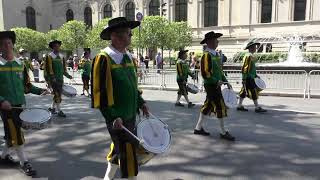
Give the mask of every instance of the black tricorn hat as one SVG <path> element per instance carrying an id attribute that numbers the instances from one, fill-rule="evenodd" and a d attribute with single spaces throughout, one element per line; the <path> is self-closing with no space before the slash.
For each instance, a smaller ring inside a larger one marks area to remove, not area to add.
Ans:
<path id="1" fill-rule="evenodd" d="M 133 29 L 141 24 L 140 23 L 139 21 L 129 21 L 124 17 L 116 17 L 118 18 L 114 18 L 108 21 L 108 26 L 106 26 L 102 32 L 100 34 L 100 38 L 104 40 L 110 40 L 111 38 L 110 36 L 113 31 L 118 28 L 129 28 Z"/>
<path id="2" fill-rule="evenodd" d="M 207 40 L 215 38 L 218 38 L 224 35 L 220 33 L 216 33 L 213 31 L 211 31 L 205 34 L 205 38 L 200 42 L 200 44 L 204 44 L 208 41 Z"/>
<path id="3" fill-rule="evenodd" d="M 252 41 L 251 41 L 246 45 L 245 50 L 250 48 L 251 46 L 256 45 L 260 45 L 260 43 Z"/>
<path id="4" fill-rule="evenodd" d="M 178 58 L 180 58 L 183 54 L 188 52 L 190 50 L 185 50 L 181 49 L 178 53 Z"/>
<path id="5" fill-rule="evenodd" d="M 0 39 L 8 38 L 11 39 L 13 44 L 15 44 L 16 40 L 16 35 L 14 31 L 0 31 Z"/>
<path id="6" fill-rule="evenodd" d="M 83 48 L 84 52 L 91 52 L 91 49 L 89 48 Z"/>
<path id="7" fill-rule="evenodd" d="M 54 44 L 59 44 L 61 47 L 62 42 L 58 40 L 53 40 L 49 42 L 49 46 L 52 50 Z"/>

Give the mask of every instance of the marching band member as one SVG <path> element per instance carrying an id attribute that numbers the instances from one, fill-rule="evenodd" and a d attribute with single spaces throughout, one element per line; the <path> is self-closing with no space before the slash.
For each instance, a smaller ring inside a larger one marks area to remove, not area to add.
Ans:
<path id="1" fill-rule="evenodd" d="M 107 127 L 113 142 L 110 147 L 110 151 L 107 158 L 108 160 L 108 167 L 104 179 L 107 180 L 113 179 L 118 167 L 120 168 L 122 178 L 135 179 L 138 174 L 138 167 L 136 153 L 137 141 L 131 137 L 128 133 L 122 130 L 122 125 L 132 132 L 134 132 L 137 108 L 141 108 L 144 114 L 148 115 L 148 109 L 138 90 L 136 72 L 131 55 L 126 48 L 131 44 L 132 29 L 140 25 L 140 22 L 136 21 L 127 21 L 127 19 L 123 17 L 120 17 L 109 20 L 108 25 L 100 34 L 101 39 L 106 40 L 111 40 L 111 45 L 100 52 L 93 60 L 91 88 L 92 102 L 92 108 L 99 108 L 106 121 Z"/>
<path id="2" fill-rule="evenodd" d="M 267 110 L 263 109 L 258 103 L 258 96 L 260 91 L 258 89 L 255 83 L 255 78 L 261 78 L 257 75 L 256 70 L 255 62 L 256 64 L 256 58 L 252 55 L 256 52 L 257 46 L 258 45 L 259 47 L 260 43 L 252 42 L 252 41 L 247 44 L 247 45 L 245 49 L 248 49 L 249 53 L 246 54 L 243 59 L 242 74 L 242 82 L 243 86 L 241 90 L 240 91 L 240 96 L 239 103 L 237 109 L 239 111 L 249 111 L 242 104 L 244 99 L 246 96 L 253 100 L 255 107 L 255 111 L 256 113 L 260 113 L 267 112 Z"/>
<path id="3" fill-rule="evenodd" d="M 38 88 L 32 85 L 29 78 L 27 68 L 24 63 L 24 62 L 15 57 L 13 49 L 16 39 L 16 34 L 12 31 L 0 31 L 0 50 L 2 53 L 2 57 L 0 57 L 0 109 L 1 117 L 3 124 L 5 135 L 5 146 L 2 152 L 0 159 L 0 164 L 11 165 L 17 165 L 13 158 L 9 155 L 9 150 L 13 149 L 15 150 L 20 161 L 20 167 L 23 172 L 28 176 L 32 176 L 36 174 L 36 170 L 34 170 L 31 164 L 28 160 L 25 154 L 24 147 L 25 141 L 23 132 L 21 128 L 22 123 L 19 116 L 23 109 L 17 108 L 25 104 L 25 93 L 31 93 L 39 95 L 45 93 L 46 90 Z"/>
<path id="4" fill-rule="evenodd" d="M 180 103 L 180 100 L 181 96 L 184 96 L 188 104 L 188 109 L 196 105 L 189 101 L 187 87 L 187 80 L 188 76 L 194 77 L 194 75 L 192 74 L 186 61 L 187 55 L 188 50 L 180 50 L 178 54 L 178 59 L 176 64 L 177 76 L 177 80 L 176 78 L 179 87 L 177 99 L 175 106 L 181 106 L 183 107 L 184 105 Z"/>
<path id="5" fill-rule="evenodd" d="M 49 43 L 49 46 L 52 50 L 53 51 L 46 56 L 45 69 L 48 80 L 50 85 L 53 90 L 54 95 L 52 104 L 50 108 L 49 109 L 53 114 L 56 113 L 55 106 L 57 109 L 59 118 L 60 117 L 66 117 L 66 116 L 60 108 L 60 106 L 62 99 L 62 97 L 61 99 L 63 83 L 64 83 L 63 76 L 65 76 L 70 79 L 72 79 L 72 76 L 67 73 L 66 64 L 64 57 L 60 52 L 60 47 L 62 42 L 57 40 L 54 40 Z"/>
<path id="6" fill-rule="evenodd" d="M 79 69 L 81 69 L 81 73 L 83 85 L 83 93 L 80 95 L 85 95 L 84 92 L 85 91 L 87 91 L 88 96 L 90 96 L 89 89 L 89 85 L 91 70 L 91 65 L 92 65 L 90 61 L 90 48 L 84 48 L 84 53 L 82 59 L 80 60 Z"/>
<path id="7" fill-rule="evenodd" d="M 227 140 L 234 141 L 235 139 L 229 132 L 225 130 L 224 124 L 224 120 L 223 118 L 227 116 L 227 110 L 221 91 L 221 86 L 225 83 L 227 84 L 228 88 L 232 88 L 230 84 L 228 83 L 222 70 L 221 64 L 221 60 L 219 54 L 215 50 L 219 44 L 218 38 L 223 35 L 220 33 L 215 33 L 212 31 L 204 35 L 206 37 L 202 40 L 200 44 L 207 44 L 207 47 L 201 59 L 201 74 L 204 80 L 204 86 L 207 94 L 206 99 L 203 106 L 202 106 L 198 122 L 194 130 L 194 134 L 208 136 L 211 134 L 205 131 L 203 127 L 203 115 L 209 115 L 213 112 L 218 119 L 220 124 L 221 131 L 220 137 Z"/>

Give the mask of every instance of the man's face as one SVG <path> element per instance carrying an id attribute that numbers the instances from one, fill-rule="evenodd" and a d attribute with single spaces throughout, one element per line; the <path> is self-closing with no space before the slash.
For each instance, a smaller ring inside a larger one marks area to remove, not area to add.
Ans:
<path id="1" fill-rule="evenodd" d="M 187 53 L 183 53 L 182 56 L 183 61 L 184 60 L 187 59 Z"/>
<path id="2" fill-rule="evenodd" d="M 8 54 L 8 53 L 13 51 L 13 44 L 11 39 L 9 38 L 3 38 L 5 39 L 1 39 L 0 42 L 0 52 L 2 52 L 4 54 Z"/>
<path id="3" fill-rule="evenodd" d="M 207 45 L 213 47 L 213 49 L 215 49 L 219 46 L 218 45 L 219 42 L 217 38 L 215 38 L 207 40 Z"/>
<path id="4" fill-rule="evenodd" d="M 250 47 L 249 50 L 251 52 L 256 52 L 257 48 L 257 45 L 254 45 Z"/>
<path id="5" fill-rule="evenodd" d="M 57 43 L 53 44 L 52 47 L 53 51 L 57 52 L 60 51 L 60 45 Z"/>
<path id="6" fill-rule="evenodd" d="M 130 28 L 122 28 L 117 30 L 115 30 L 117 31 L 112 33 L 112 37 L 113 43 L 121 44 L 122 45 L 126 47 L 128 47 L 131 43 L 132 32 Z"/>

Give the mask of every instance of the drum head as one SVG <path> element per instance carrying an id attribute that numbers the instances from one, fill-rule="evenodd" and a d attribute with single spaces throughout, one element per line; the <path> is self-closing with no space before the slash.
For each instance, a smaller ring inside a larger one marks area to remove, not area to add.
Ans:
<path id="1" fill-rule="evenodd" d="M 197 94 L 199 92 L 199 88 L 195 85 L 193 84 L 187 83 L 187 88 L 188 92 L 195 94 Z"/>
<path id="2" fill-rule="evenodd" d="M 77 90 L 73 87 L 68 85 L 63 85 L 63 89 L 64 93 L 65 93 L 71 96 L 75 96 L 77 94 Z"/>
<path id="3" fill-rule="evenodd" d="M 39 123 L 49 121 L 51 117 L 51 112 L 47 111 L 49 110 L 41 109 L 27 109 L 22 112 L 21 112 L 19 116 L 21 120 L 22 120 L 26 122 L 33 123 Z"/>
<path id="4" fill-rule="evenodd" d="M 262 89 L 266 89 L 266 85 L 264 81 L 263 80 L 259 78 L 255 78 L 254 81 L 255 79 L 255 83 L 258 88 Z"/>
<path id="5" fill-rule="evenodd" d="M 157 154 L 166 152 L 168 149 L 170 145 L 171 141 L 171 135 L 166 124 L 159 120 L 150 118 L 142 121 L 138 124 L 137 129 L 137 136 L 145 142 L 141 145 L 148 151 Z"/>
<path id="6" fill-rule="evenodd" d="M 230 107 L 236 107 L 237 105 L 237 96 L 235 92 L 231 89 L 226 88 L 222 90 L 222 94 L 224 99 L 225 104 Z"/>

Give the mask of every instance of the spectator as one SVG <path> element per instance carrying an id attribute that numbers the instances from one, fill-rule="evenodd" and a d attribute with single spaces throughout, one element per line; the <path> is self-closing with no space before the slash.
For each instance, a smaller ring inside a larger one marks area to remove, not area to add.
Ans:
<path id="1" fill-rule="evenodd" d="M 157 71 L 158 74 L 160 74 L 160 69 L 163 69 L 163 61 L 161 55 L 161 54 L 159 51 L 156 57 Z"/>
<path id="2" fill-rule="evenodd" d="M 39 62 L 35 59 L 32 59 L 33 72 L 34 80 L 35 82 L 39 82 L 39 72 L 40 66 Z"/>
<path id="3" fill-rule="evenodd" d="M 149 69 L 149 63 L 150 59 L 149 56 L 145 56 L 145 58 L 144 62 L 147 70 Z"/>

